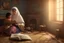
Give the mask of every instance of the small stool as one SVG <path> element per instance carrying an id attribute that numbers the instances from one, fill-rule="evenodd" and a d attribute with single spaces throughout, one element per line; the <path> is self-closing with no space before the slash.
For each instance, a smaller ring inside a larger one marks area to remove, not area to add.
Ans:
<path id="1" fill-rule="evenodd" d="M 39 28 L 40 26 L 39 30 L 40 32 L 45 31 L 45 29 L 46 25 L 40 25 Z"/>

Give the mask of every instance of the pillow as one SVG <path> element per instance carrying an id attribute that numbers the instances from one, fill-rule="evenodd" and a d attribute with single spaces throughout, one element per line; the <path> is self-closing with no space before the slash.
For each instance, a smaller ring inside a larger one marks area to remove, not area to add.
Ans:
<path id="1" fill-rule="evenodd" d="M 18 34 L 11 34 L 10 38 L 11 40 L 15 40 L 22 41 L 20 40 L 27 41 L 31 41 L 32 40 L 30 36 L 26 34 L 16 33 Z"/>

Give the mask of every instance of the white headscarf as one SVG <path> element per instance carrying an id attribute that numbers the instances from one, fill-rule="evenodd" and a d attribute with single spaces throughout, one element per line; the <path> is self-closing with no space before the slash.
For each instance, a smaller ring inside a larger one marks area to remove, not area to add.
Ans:
<path id="1" fill-rule="evenodd" d="M 23 26 L 24 24 L 25 23 L 23 18 L 20 13 L 17 7 L 13 7 L 12 9 L 16 9 L 16 14 L 12 14 L 12 10 L 11 12 L 12 16 L 12 20 L 14 20 L 18 23 L 21 24 L 21 22 Z"/>

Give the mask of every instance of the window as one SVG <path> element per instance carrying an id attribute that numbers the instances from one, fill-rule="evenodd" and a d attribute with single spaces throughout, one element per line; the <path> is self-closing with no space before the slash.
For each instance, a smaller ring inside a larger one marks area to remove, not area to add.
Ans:
<path id="1" fill-rule="evenodd" d="M 56 20 L 59 21 L 63 21 L 63 0 L 58 0 L 56 1 L 57 5 L 56 9 L 57 11 Z"/>

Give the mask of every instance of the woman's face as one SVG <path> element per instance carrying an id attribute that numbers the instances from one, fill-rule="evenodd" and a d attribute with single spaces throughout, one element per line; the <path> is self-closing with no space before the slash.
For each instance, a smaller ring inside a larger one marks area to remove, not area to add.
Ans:
<path id="1" fill-rule="evenodd" d="M 14 9 L 12 9 L 12 14 L 16 15 L 14 14 L 16 14 L 16 10 Z"/>

